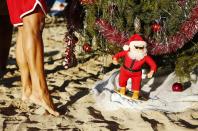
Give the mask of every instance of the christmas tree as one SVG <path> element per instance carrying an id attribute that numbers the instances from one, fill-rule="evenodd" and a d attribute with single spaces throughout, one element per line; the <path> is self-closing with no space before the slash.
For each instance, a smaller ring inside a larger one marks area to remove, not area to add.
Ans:
<path id="1" fill-rule="evenodd" d="M 81 43 L 88 43 L 93 46 L 93 38 L 97 46 L 94 45 L 94 53 L 101 54 L 113 54 L 117 52 L 122 49 L 122 47 L 127 41 L 130 36 L 135 33 L 142 35 L 148 44 L 148 48 L 149 54 L 153 56 L 156 60 L 159 66 L 162 67 L 169 66 L 176 71 L 176 75 L 179 75 L 181 81 L 188 80 L 190 79 L 190 74 L 197 68 L 198 64 L 198 54 L 197 56 L 198 49 L 197 45 L 198 19 L 198 0 L 149 0 L 113 0 L 109 1 L 105 0 L 82 0 L 80 1 L 84 8 L 85 12 L 85 18 L 83 22 L 84 28 L 81 32 L 82 36 L 86 39 Z"/>

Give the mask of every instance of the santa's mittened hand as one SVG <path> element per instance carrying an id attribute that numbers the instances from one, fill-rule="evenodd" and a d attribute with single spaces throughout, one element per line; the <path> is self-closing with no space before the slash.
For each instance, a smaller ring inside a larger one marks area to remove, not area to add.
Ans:
<path id="1" fill-rule="evenodd" d="M 154 73 L 154 71 L 150 71 L 147 75 L 147 78 L 152 78 L 152 77 Z"/>
<path id="2" fill-rule="evenodd" d="M 113 58 L 113 63 L 114 65 L 118 65 L 118 62 L 116 58 Z"/>

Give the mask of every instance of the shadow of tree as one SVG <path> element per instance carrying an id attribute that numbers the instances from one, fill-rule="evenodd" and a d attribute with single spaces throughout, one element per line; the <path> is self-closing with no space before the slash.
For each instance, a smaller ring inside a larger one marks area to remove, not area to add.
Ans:
<path id="1" fill-rule="evenodd" d="M 65 68 L 61 65 L 56 66 L 53 70 L 44 69 L 46 70 L 45 71 L 46 75 L 51 74 L 53 74 L 61 70 L 65 70 Z"/>
<path id="2" fill-rule="evenodd" d="M 129 130 L 131 129 L 127 128 L 122 129 L 120 126 L 120 124 L 114 121 L 110 121 L 105 119 L 106 118 L 102 115 L 101 111 L 97 110 L 94 108 L 90 106 L 86 108 L 88 109 L 90 115 L 95 119 L 91 120 L 91 122 L 96 123 L 104 123 L 107 125 L 105 126 L 108 130 L 112 131 L 116 131 L 121 130 L 126 131 L 124 130 Z"/>
<path id="3" fill-rule="evenodd" d="M 169 73 L 170 74 L 174 71 L 172 70 L 167 70 L 163 72 L 156 73 L 154 80 L 154 82 L 149 86 L 153 89 L 150 90 L 150 92 L 155 91 L 161 84 L 162 86 L 162 84 L 167 78 Z"/>
<path id="4" fill-rule="evenodd" d="M 57 110 L 59 113 L 63 115 L 67 112 L 69 112 L 68 106 L 71 106 L 77 101 L 81 98 L 88 94 L 89 93 L 89 89 L 88 88 L 84 88 L 80 87 L 82 88 L 76 88 L 81 91 L 78 91 L 75 95 L 71 96 L 70 95 L 70 100 L 64 105 L 63 105 L 59 108 Z"/>
<path id="5" fill-rule="evenodd" d="M 6 78 L 2 78 L 0 82 L 0 85 L 2 85 L 9 88 L 16 86 L 12 84 L 15 83 L 13 82 L 20 81 L 20 76 L 13 76 L 15 77 Z"/>
<path id="6" fill-rule="evenodd" d="M 59 87 L 54 84 L 50 85 L 55 88 L 52 88 L 54 89 L 49 91 L 51 92 L 55 92 L 57 90 L 61 92 L 64 92 L 66 87 L 70 84 L 68 83 L 72 83 L 72 82 L 77 84 L 81 84 L 81 82 L 86 82 L 88 78 L 89 80 L 90 78 L 93 79 L 98 79 L 98 78 L 100 74 L 99 73 L 95 75 L 95 74 L 88 73 L 89 75 L 90 76 L 80 78 L 78 79 L 65 80 L 63 84 Z"/>
<path id="7" fill-rule="evenodd" d="M 62 106 L 58 108 L 58 110 L 61 114 L 65 114 L 65 113 L 70 110 L 68 110 L 68 106 L 71 106 L 72 105 L 81 98 L 88 94 L 90 89 L 87 87 L 74 87 L 77 88 L 79 90 L 75 95 L 71 96 L 70 95 L 70 100 L 64 105 L 62 105 Z M 71 80 L 73 79 L 69 80 L 65 80 L 63 84 L 59 87 L 54 84 L 50 85 L 55 88 L 52 89 L 54 90 L 50 90 L 50 93 L 55 92 L 56 92 L 57 89 L 60 92 L 65 92 L 65 88 L 68 87 L 69 83 L 72 83 L 81 84 L 81 82 L 86 82 L 88 78 L 89 79 L 98 79 L 98 78 L 100 74 L 99 71 L 97 74 L 93 74 L 89 73 L 89 76 L 80 78 L 79 79 Z M 82 68 L 81 70 L 83 70 Z"/>
<path id="8" fill-rule="evenodd" d="M 171 69 L 166 69 L 162 70 L 158 72 L 156 72 L 156 74 L 154 76 L 154 80 L 152 84 L 150 86 L 151 90 L 148 92 L 146 92 L 142 90 L 141 92 L 141 96 L 142 96 L 147 99 L 149 99 L 149 97 L 150 93 L 157 90 L 157 88 L 161 86 L 167 78 L 169 74 L 170 74 L 175 70 Z M 142 85 L 145 84 L 147 84 L 150 79 L 145 79 L 142 81 Z"/>
<path id="9" fill-rule="evenodd" d="M 50 57 L 56 55 L 60 53 L 60 51 L 49 51 L 44 53 L 44 57 Z"/>
<path id="10" fill-rule="evenodd" d="M 44 53 L 44 57 L 48 57 L 49 59 L 46 61 L 45 59 L 44 64 L 48 63 L 46 64 L 54 64 L 54 62 L 61 60 L 62 60 L 65 58 L 63 57 L 57 59 L 53 59 L 53 55 L 54 56 L 60 53 L 60 51 L 52 51 L 50 52 L 46 52 Z"/>

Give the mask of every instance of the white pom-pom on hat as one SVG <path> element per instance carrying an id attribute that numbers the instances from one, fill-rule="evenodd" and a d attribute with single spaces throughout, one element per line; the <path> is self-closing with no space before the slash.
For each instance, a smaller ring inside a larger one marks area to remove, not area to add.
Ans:
<path id="1" fill-rule="evenodd" d="M 129 50 L 129 45 L 124 45 L 123 48 L 124 52 L 125 51 Z"/>

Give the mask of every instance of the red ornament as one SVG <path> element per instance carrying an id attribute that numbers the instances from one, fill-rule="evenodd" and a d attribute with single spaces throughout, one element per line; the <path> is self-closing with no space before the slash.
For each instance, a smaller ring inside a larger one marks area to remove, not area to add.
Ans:
<path id="1" fill-rule="evenodd" d="M 175 92 L 179 92 L 183 91 L 183 87 L 181 83 L 177 83 L 177 82 L 172 85 L 172 90 Z"/>
<path id="2" fill-rule="evenodd" d="M 90 45 L 88 43 L 84 43 L 83 46 L 83 50 L 86 52 L 91 52 L 91 50 L 92 50 Z"/>
<path id="3" fill-rule="evenodd" d="M 188 19 L 181 24 L 180 27 L 179 31 L 177 32 L 173 35 L 167 37 L 168 41 L 167 43 L 160 43 L 153 39 L 148 39 L 148 48 L 149 54 L 155 55 L 166 54 L 170 53 L 175 52 L 179 49 L 183 47 L 189 40 L 193 38 L 198 31 L 198 22 L 196 22 L 198 19 L 198 0 L 195 6 L 191 11 L 188 17 Z"/>
<path id="4" fill-rule="evenodd" d="M 195 4 L 193 10 L 192 8 L 187 18 L 180 26 L 179 31 L 178 30 L 175 34 L 168 36 L 167 35 L 167 40 L 166 42 L 162 42 L 156 41 L 157 40 L 151 38 L 147 38 L 148 46 L 147 45 L 148 51 L 148 53 L 152 55 L 158 55 L 167 54 L 175 52 L 179 49 L 181 48 L 198 33 L 198 8 L 198 0 L 197 0 Z M 98 27 L 99 33 L 101 33 L 104 38 L 110 43 L 114 43 L 119 46 L 123 46 L 127 41 L 128 40 L 127 36 L 129 36 L 125 33 L 120 32 L 107 21 L 102 19 L 98 19 L 96 20 L 96 24 Z M 152 31 L 155 32 L 160 31 L 161 29 L 160 21 L 158 22 L 155 21 L 151 26 Z M 157 26 L 155 25 L 156 23 L 157 25 Z"/>
<path id="5" fill-rule="evenodd" d="M 151 27 L 153 32 L 157 32 L 160 31 L 161 27 L 162 26 L 158 23 L 154 23 L 154 25 L 153 23 Z"/>

